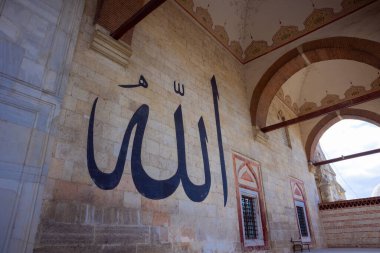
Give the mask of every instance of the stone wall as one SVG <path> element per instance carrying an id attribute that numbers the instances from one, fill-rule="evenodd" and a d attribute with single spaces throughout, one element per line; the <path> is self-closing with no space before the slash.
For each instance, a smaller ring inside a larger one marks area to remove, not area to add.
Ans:
<path id="1" fill-rule="evenodd" d="M 315 168 L 315 178 L 319 192 L 322 203 L 329 202 L 337 201 L 346 199 L 345 192 L 342 186 L 338 183 L 336 179 L 336 175 L 333 169 L 329 164 L 325 164 Z M 313 161 L 322 161 L 327 160 L 320 145 L 317 145 L 314 155 Z"/>
<path id="2" fill-rule="evenodd" d="M 135 27 L 132 42 L 132 54 L 129 65 L 125 68 L 90 49 L 94 31 L 93 19 L 96 7 L 94 1 L 87 0 L 69 79 L 57 125 L 56 137 L 44 196 L 35 252 L 237 252 L 241 252 L 232 156 L 235 152 L 260 162 L 269 232 L 270 249 L 261 252 L 291 252 L 290 238 L 299 236 L 290 181 L 293 177 L 304 182 L 312 233 L 313 247 L 321 247 L 324 243 L 317 207 L 319 200 L 313 174 L 309 172 L 298 125 L 289 128 L 292 149 L 284 143 L 280 132 L 269 133 L 267 142 L 254 141 L 242 66 L 172 1 L 167 1 Z M 201 148 L 197 126 L 199 120 L 202 115 L 207 133 L 207 146 L 211 172 L 211 188 L 206 198 L 201 202 L 193 202 L 188 198 L 181 183 L 172 196 L 159 200 L 151 200 L 141 195 L 136 188 L 131 169 L 131 150 L 135 145 L 130 144 L 122 177 L 117 187 L 111 190 L 103 190 L 96 186 L 89 174 L 87 163 L 87 138 L 91 108 L 98 97 L 94 125 L 94 139 L 95 159 L 100 170 L 111 173 L 115 167 L 128 122 L 139 107 L 144 104 L 149 105 L 149 116 L 142 143 L 142 163 L 150 178 L 164 180 L 175 174 L 177 167 L 177 139 L 173 115 L 180 104 L 183 116 L 187 170 L 191 181 L 199 185 L 205 181 Z M 212 91 L 210 80 L 215 74 L 218 89 L 221 130 L 226 168 L 228 199 L 224 207 L 222 175 Z M 276 122 L 279 109 L 289 113 L 280 100 L 274 99 L 268 121 Z M 119 84 L 136 84 L 141 74 L 149 84 L 147 88 L 122 89 Z M 181 96 L 173 91 L 173 81 L 184 83 L 185 95 Z"/>
<path id="3" fill-rule="evenodd" d="M 332 247 L 353 248 L 357 247 L 380 248 L 380 223 L 378 222 L 380 219 L 380 197 L 373 197 L 375 198 L 358 199 L 334 202 L 326 204 L 322 204 L 320 207 L 321 217 L 327 240 L 327 246 Z"/>
<path id="4" fill-rule="evenodd" d="M 0 226 L 0 252 L 18 253 L 25 252 L 32 252 L 37 228 L 41 211 L 42 195 L 46 181 L 54 138 L 53 131 L 55 119 L 58 117 L 68 77 L 68 72 L 76 42 L 80 20 L 83 12 L 84 1 L 73 0 L 38 1 L 26 0 L 0 0 L 0 201 L 1 205 Z"/>

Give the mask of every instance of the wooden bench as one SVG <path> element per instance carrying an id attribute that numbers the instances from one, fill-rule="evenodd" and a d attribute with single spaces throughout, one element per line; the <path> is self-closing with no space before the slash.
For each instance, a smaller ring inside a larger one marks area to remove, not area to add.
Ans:
<path id="1" fill-rule="evenodd" d="M 302 252 L 307 249 L 310 253 L 310 243 L 308 242 L 303 242 L 300 240 L 293 240 L 291 237 L 291 241 L 293 245 L 293 252 L 299 251 Z"/>

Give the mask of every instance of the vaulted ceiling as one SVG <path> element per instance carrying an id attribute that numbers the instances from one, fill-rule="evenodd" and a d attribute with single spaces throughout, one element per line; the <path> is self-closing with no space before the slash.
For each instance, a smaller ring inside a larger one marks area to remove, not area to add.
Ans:
<path id="1" fill-rule="evenodd" d="M 244 63 L 252 60 L 309 33 L 353 12 L 375 1 L 373 0 L 174 0 L 184 9 L 238 59 Z"/>
<path id="2" fill-rule="evenodd" d="M 297 115 L 301 115 L 318 109 L 324 107 L 338 103 L 345 100 L 360 96 L 379 89 L 380 81 L 380 71 L 374 67 L 367 64 L 351 60 L 344 60 L 331 60 L 319 62 L 311 64 L 297 72 L 286 81 L 276 95 Z"/>

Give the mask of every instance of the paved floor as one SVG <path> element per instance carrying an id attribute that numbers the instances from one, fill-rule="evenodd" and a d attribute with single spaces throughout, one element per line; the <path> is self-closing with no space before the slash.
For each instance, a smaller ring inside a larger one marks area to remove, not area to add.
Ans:
<path id="1" fill-rule="evenodd" d="M 315 249 L 310 251 L 313 253 L 376 253 L 380 253 L 380 248 L 375 249 L 359 248 L 348 248 L 350 249 L 342 248 L 331 248 L 327 249 Z M 307 252 L 309 251 L 305 251 L 303 252 Z"/>

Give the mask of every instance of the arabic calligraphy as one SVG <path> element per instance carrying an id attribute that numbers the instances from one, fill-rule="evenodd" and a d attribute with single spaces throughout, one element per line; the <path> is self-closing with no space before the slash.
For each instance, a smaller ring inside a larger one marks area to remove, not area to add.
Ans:
<path id="1" fill-rule="evenodd" d="M 173 86 L 175 93 L 180 94 L 178 95 L 184 96 L 185 92 L 184 88 L 184 84 L 182 84 L 182 92 L 181 89 L 181 85 L 178 81 L 178 87 L 177 89 L 176 83 L 174 80 Z"/>
<path id="2" fill-rule="evenodd" d="M 146 88 L 148 87 L 148 84 L 143 75 L 140 75 L 139 82 L 138 84 L 134 84 L 120 85 L 119 86 L 123 88 L 132 88 L 141 87 L 139 86 Z"/>
<path id="3" fill-rule="evenodd" d="M 178 106 L 174 114 L 175 130 L 176 134 L 178 167 L 174 175 L 167 179 L 161 180 L 154 179 L 147 174 L 141 162 L 141 156 L 142 144 L 146 126 L 149 115 L 149 106 L 145 104 L 141 105 L 135 112 L 130 120 L 124 135 L 115 167 L 111 173 L 102 172 L 97 166 L 94 153 L 93 133 L 95 114 L 98 98 L 96 98 L 93 103 L 89 122 L 87 146 L 87 165 L 90 176 L 95 184 L 100 188 L 104 190 L 110 190 L 115 188 L 120 182 L 124 169 L 130 139 L 133 129 L 136 127 L 135 135 L 133 140 L 131 160 L 131 168 L 132 178 L 136 188 L 140 194 L 150 199 L 163 199 L 168 197 L 173 194 L 181 181 L 184 190 L 189 199 L 195 202 L 201 202 L 207 197 L 210 190 L 211 182 L 211 177 L 207 145 L 208 139 L 203 117 L 200 117 L 198 124 L 199 136 L 204 168 L 205 182 L 199 185 L 195 184 L 191 181 L 187 172 L 186 160 L 185 139 L 182 110 L 181 104 Z M 218 102 L 219 96 L 214 75 L 211 80 L 218 141 L 224 197 L 224 206 L 226 205 L 227 199 L 227 183 L 219 116 Z M 141 86 L 145 88 L 149 85 L 141 74 L 139 84 L 133 85 L 124 85 L 124 88 L 135 88 Z"/>

